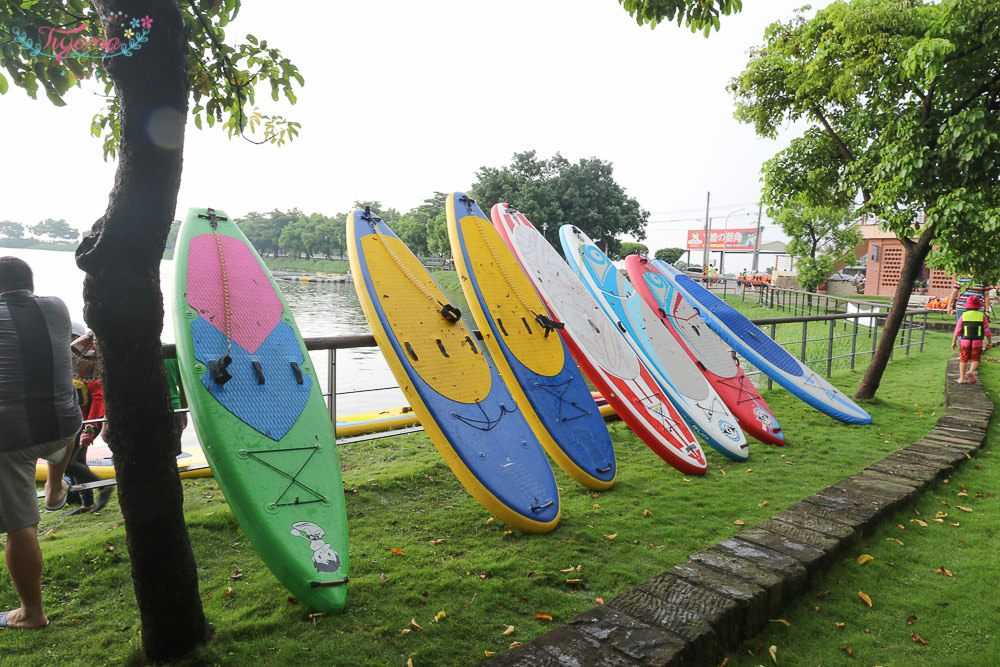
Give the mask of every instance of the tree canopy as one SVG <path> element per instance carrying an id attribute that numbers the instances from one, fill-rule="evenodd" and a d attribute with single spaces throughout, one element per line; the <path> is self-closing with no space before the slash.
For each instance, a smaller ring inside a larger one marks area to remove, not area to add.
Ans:
<path id="1" fill-rule="evenodd" d="M 620 4 L 642 25 L 647 23 L 654 27 L 663 20 L 676 21 L 678 25 L 687 25 L 694 31 L 701 29 L 707 36 L 714 27 L 717 31 L 720 27 L 720 16 L 738 12 L 742 9 L 742 0 L 619 0 Z"/>
<path id="2" fill-rule="evenodd" d="M 655 259 L 660 260 L 672 265 L 676 263 L 684 254 L 687 250 L 680 248 L 670 247 L 672 248 L 662 248 L 657 250 L 654 255 Z"/>
<path id="3" fill-rule="evenodd" d="M 787 246 L 787 252 L 796 258 L 797 280 L 803 290 L 813 292 L 833 273 L 837 262 L 848 262 L 853 264 L 854 258 L 852 251 L 861 241 L 861 235 L 856 223 L 856 218 L 849 209 L 813 206 L 800 199 L 794 199 L 779 212 L 776 221 L 790 240 Z"/>
<path id="4" fill-rule="evenodd" d="M 66 105 L 64 97 L 71 88 L 93 82 L 102 88 L 108 104 L 92 121 L 91 133 L 103 137 L 105 158 L 116 156 L 121 139 L 120 102 L 109 72 L 116 59 L 137 58 L 160 31 L 153 12 L 146 13 L 141 4 L 120 3 L 124 11 L 102 11 L 101 4 L 118 9 L 119 3 L 84 0 L 15 0 L 0 4 L 0 64 L 10 77 L 0 72 L 0 94 L 6 93 L 11 82 L 36 100 L 40 90 L 56 106 Z M 267 115 L 254 108 L 257 84 L 266 83 L 273 101 L 283 96 L 291 103 L 297 101 L 293 86 L 305 84 L 296 66 L 265 41 L 248 34 L 243 42 L 228 43 L 225 32 L 240 10 L 240 0 L 221 0 L 213 3 L 179 2 L 187 41 L 186 55 L 192 115 L 196 127 L 221 125 L 231 137 L 249 131 L 263 130 L 263 140 L 280 144 L 297 136 L 299 124 L 277 115 Z M 165 116 L 158 122 L 166 124 L 180 120 Z"/>
<path id="5" fill-rule="evenodd" d="M 812 205 L 844 205 L 858 199 L 860 210 L 896 234 L 907 250 L 903 270 L 882 341 L 856 396 L 869 397 L 875 393 L 916 277 L 933 244 L 939 244 L 939 262 L 951 269 L 992 281 L 1000 277 L 1000 267 L 994 260 L 1000 248 L 1000 190 L 1000 160 L 995 159 L 1000 147 L 1000 5 L 962 0 L 857 0 L 833 3 L 808 20 L 801 16 L 769 26 L 764 45 L 752 51 L 746 69 L 730 84 L 737 103 L 736 118 L 753 125 L 759 135 L 773 137 L 792 121 L 802 132 L 764 166 L 764 199 L 774 214 L 794 198 L 805 195 Z"/>
<path id="6" fill-rule="evenodd" d="M 643 240 L 649 214 L 614 181 L 612 164 L 596 158 L 582 159 L 574 165 L 558 154 L 548 160 L 539 160 L 534 151 L 515 154 L 511 165 L 503 167 L 482 167 L 477 173 L 478 182 L 472 186 L 471 193 L 486 212 L 496 203 L 505 202 L 518 208 L 555 247 L 560 247 L 558 236 L 559 228 L 565 224 L 574 224 L 610 253 L 616 253 L 620 242 L 617 237 L 622 234 Z"/>

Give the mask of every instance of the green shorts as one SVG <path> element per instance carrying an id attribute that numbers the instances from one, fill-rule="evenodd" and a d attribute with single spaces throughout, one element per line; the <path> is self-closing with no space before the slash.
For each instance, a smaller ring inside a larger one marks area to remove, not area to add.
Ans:
<path id="1" fill-rule="evenodd" d="M 66 438 L 37 445 L 13 452 L 0 453 L 0 533 L 13 532 L 38 523 L 40 519 L 39 503 L 37 497 L 35 474 L 37 460 L 41 458 L 57 464 L 62 461 L 68 448 L 75 440 L 76 434 Z"/>

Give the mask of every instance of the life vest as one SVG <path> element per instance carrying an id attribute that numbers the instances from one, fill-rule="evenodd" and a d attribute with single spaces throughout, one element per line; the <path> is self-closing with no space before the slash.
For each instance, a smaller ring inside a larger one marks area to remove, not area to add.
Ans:
<path id="1" fill-rule="evenodd" d="M 968 310 L 963 312 L 962 317 L 962 338 L 966 340 L 982 340 L 984 337 L 984 328 L 985 316 L 983 312 L 978 310 Z"/>

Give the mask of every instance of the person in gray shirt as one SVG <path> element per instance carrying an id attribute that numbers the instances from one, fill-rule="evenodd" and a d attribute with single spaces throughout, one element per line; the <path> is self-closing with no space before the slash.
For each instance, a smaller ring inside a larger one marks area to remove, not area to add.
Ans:
<path id="1" fill-rule="evenodd" d="M 49 462 L 45 498 L 45 509 L 55 512 L 65 505 L 69 488 L 62 477 L 81 425 L 81 415 L 72 381 L 71 355 L 67 344 L 71 329 L 69 313 L 64 303 L 56 297 L 38 297 L 33 294 L 33 274 L 27 263 L 16 257 L 0 257 L 0 531 L 7 534 L 5 557 L 7 569 L 21 603 L 18 609 L 0 612 L 0 628 L 37 628 L 49 625 L 42 604 L 41 577 L 43 561 L 37 535 L 37 526 L 40 519 L 35 483 L 36 460 L 41 457 Z"/>

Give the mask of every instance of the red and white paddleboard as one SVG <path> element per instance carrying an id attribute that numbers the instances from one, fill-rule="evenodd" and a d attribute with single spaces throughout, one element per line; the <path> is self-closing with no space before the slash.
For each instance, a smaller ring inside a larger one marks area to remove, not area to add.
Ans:
<path id="1" fill-rule="evenodd" d="M 763 398 L 737 363 L 731 350 L 702 320 L 696 308 L 678 291 L 673 287 L 651 263 L 637 255 L 630 255 L 624 260 L 630 281 L 647 305 L 655 311 L 669 331 L 685 350 L 738 420 L 742 429 L 749 435 L 763 442 L 778 445 L 785 443 L 781 428 Z"/>
<path id="2" fill-rule="evenodd" d="M 704 474 L 707 468 L 705 456 L 695 436 L 624 338 L 560 255 L 518 210 L 502 202 L 491 209 L 493 223 L 524 269 L 554 319 L 566 325 L 560 332 L 571 353 L 586 375 L 631 429 L 660 457 L 678 470 L 687 474 Z"/>

